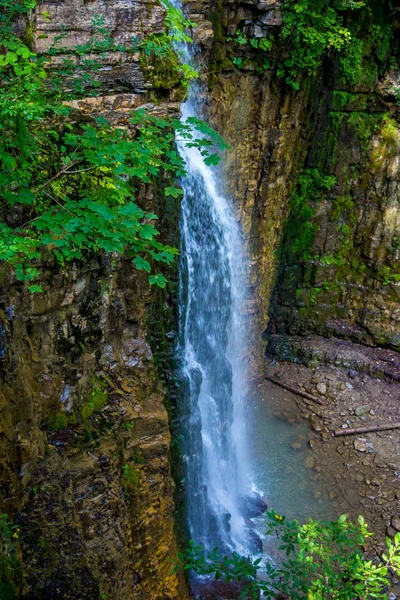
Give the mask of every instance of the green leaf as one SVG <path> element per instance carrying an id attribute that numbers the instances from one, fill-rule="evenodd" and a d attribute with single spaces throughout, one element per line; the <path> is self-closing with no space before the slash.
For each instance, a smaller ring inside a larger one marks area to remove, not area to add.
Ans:
<path id="1" fill-rule="evenodd" d="M 215 154 L 212 154 L 204 158 L 204 163 L 208 166 L 213 166 L 219 165 L 220 161 L 221 161 L 221 157 Z"/>
<path id="2" fill-rule="evenodd" d="M 166 286 L 167 281 L 165 277 L 161 274 L 159 274 L 153 275 L 155 274 L 151 275 L 150 274 L 149 281 L 151 285 L 157 284 L 156 285 L 161 288 L 165 288 Z"/>
<path id="3" fill-rule="evenodd" d="M 138 255 L 133 261 L 135 265 L 138 270 L 144 270 L 149 273 L 151 271 L 151 267 L 149 262 Z"/>

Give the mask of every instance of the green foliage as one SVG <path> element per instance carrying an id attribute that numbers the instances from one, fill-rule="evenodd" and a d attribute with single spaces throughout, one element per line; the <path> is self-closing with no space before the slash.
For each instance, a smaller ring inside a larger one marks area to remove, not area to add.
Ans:
<path id="1" fill-rule="evenodd" d="M 360 39 L 354 38 L 347 44 L 342 53 L 339 60 L 339 68 L 342 80 L 351 84 L 355 84 L 359 81 L 362 74 L 363 58 L 363 41 Z"/>
<path id="2" fill-rule="evenodd" d="M 41 258 L 50 258 L 63 266 L 67 261 L 82 260 L 93 254 L 113 253 L 129 255 L 137 268 L 149 273 L 149 283 L 165 288 L 166 279 L 156 268 L 156 264 L 170 264 L 179 252 L 175 249 L 160 243 L 155 223 L 157 217 L 138 206 L 137 199 L 143 187 L 162 177 L 166 183 L 184 174 L 184 165 L 175 148 L 175 133 L 190 146 L 198 148 L 207 164 L 216 164 L 220 158 L 212 152 L 214 147 L 225 148 L 222 139 L 203 122 L 194 118 L 182 123 L 176 119 L 156 117 L 141 110 L 132 111 L 126 121 L 127 127 L 114 127 L 104 118 L 77 117 L 70 101 L 99 86 L 94 75 L 101 64 L 93 55 L 101 58 L 103 51 L 118 49 L 101 20 L 95 19 L 93 26 L 94 33 L 89 43 L 72 49 L 80 58 L 79 71 L 71 58 L 62 60 L 60 68 L 51 68 L 48 58 L 36 56 L 12 31 L 12 20 L 34 8 L 34 2 L 26 0 L 19 3 L 6 2 L 0 14 L 0 33 L 5 51 L 0 57 L 0 199 L 0 260 L 13 265 L 17 279 L 30 282 L 38 276 Z M 150 61 L 155 54 L 166 64 L 164 52 L 172 57 L 171 40 L 186 39 L 183 29 L 188 23 L 175 8 L 169 7 L 168 22 L 171 32 L 156 39 L 151 35 L 140 43 L 135 40 L 131 49 L 147 53 Z M 60 35 L 50 53 L 65 53 Z M 181 193 L 179 189 L 166 184 L 166 194 L 178 198 Z M 190 68 L 179 69 L 179 80 L 191 78 Z M 31 284 L 30 291 L 41 292 L 39 284 Z"/>
<path id="3" fill-rule="evenodd" d="M 387 285 L 394 283 L 400 282 L 400 274 L 398 271 L 398 269 L 394 269 L 386 265 L 384 265 L 379 269 L 378 274 L 378 278 L 383 281 L 384 284 Z"/>
<path id="4" fill-rule="evenodd" d="M 132 495 L 136 490 L 137 486 L 139 482 L 139 475 L 137 471 L 129 464 L 122 465 L 122 482 L 124 493 L 128 496 Z"/>
<path id="5" fill-rule="evenodd" d="M 267 53 L 272 49 L 274 40 L 273 36 L 257 38 L 258 37 L 251 37 L 245 36 L 240 30 L 236 30 L 234 38 L 228 36 L 227 41 L 232 41 L 239 46 L 249 46 L 255 50 L 255 62 L 253 58 L 233 57 L 232 62 L 238 69 L 242 69 L 248 62 L 254 63 L 255 71 L 260 74 L 271 67 L 270 61 L 267 57 Z"/>
<path id="6" fill-rule="evenodd" d="M 106 385 L 104 381 L 97 377 L 94 377 L 92 383 L 92 389 L 88 400 L 82 408 L 81 413 L 83 420 L 87 421 L 95 412 L 101 410 L 104 405 L 108 399 L 108 393 L 105 391 Z"/>
<path id="7" fill-rule="evenodd" d="M 64 429 L 68 426 L 68 420 L 67 416 L 63 413 L 57 413 L 57 414 L 50 417 L 47 424 L 50 431 L 58 431 Z"/>
<path id="8" fill-rule="evenodd" d="M 341 83 L 345 85 L 363 83 L 371 85 L 376 79 L 379 68 L 388 66 L 389 52 L 393 35 L 392 25 L 389 21 L 391 10 L 387 2 L 375 3 L 369 0 L 359 2 L 351 0 L 284 0 L 281 7 L 283 23 L 279 36 L 288 52 L 288 56 L 277 62 L 278 77 L 285 79 L 286 83 L 296 90 L 300 89 L 301 77 L 317 74 L 324 56 L 338 57 L 338 69 Z M 270 51 L 275 41 L 271 35 L 263 38 L 248 37 L 238 30 L 233 38 L 228 38 L 240 47 L 249 46 L 255 50 L 256 62 L 256 69 L 259 73 L 271 67 Z M 240 69 L 250 62 L 254 62 L 253 58 L 240 56 L 234 58 L 232 62 Z"/>
<path id="9" fill-rule="evenodd" d="M 348 28 L 343 25 L 343 19 L 339 11 L 344 7 L 334 0 L 323 1 L 317 0 L 286 0 L 283 4 L 283 25 L 281 33 L 281 39 L 286 40 L 290 45 L 290 56 L 281 65 L 277 75 L 285 78 L 286 82 L 295 89 L 299 89 L 299 74 L 304 73 L 309 75 L 317 73 L 323 57 L 327 53 L 342 52 L 351 41 L 351 34 Z M 364 3 L 355 3 L 357 8 Z"/>
<path id="10" fill-rule="evenodd" d="M 292 198 L 290 215 L 285 225 L 283 246 L 283 262 L 287 264 L 292 264 L 309 259 L 311 250 L 315 235 L 315 226 L 312 222 L 312 218 L 315 212 L 318 203 L 333 187 L 336 181 L 335 177 L 331 175 L 323 175 L 316 169 L 306 169 L 299 175 Z"/>
<path id="11" fill-rule="evenodd" d="M 0 514 L 0 598 L 3 600 L 13 600 L 17 598 L 17 591 L 22 582 L 22 569 L 18 558 L 17 551 L 14 544 L 18 540 L 19 534 L 19 528 L 10 521 L 7 514 Z"/>
<path id="12" fill-rule="evenodd" d="M 325 55 L 337 53 L 342 54 L 341 71 L 344 78 L 349 81 L 354 81 L 361 75 L 361 63 L 363 42 L 359 39 L 354 39 L 350 30 L 344 23 L 342 12 L 346 10 L 353 11 L 364 7 L 364 2 L 356 2 L 349 0 L 285 0 L 281 6 L 283 22 L 279 38 L 285 42 L 285 46 L 289 51 L 289 56 L 285 59 L 278 62 L 278 77 L 285 79 L 286 83 L 296 90 L 300 89 L 300 80 L 302 75 L 313 75 L 317 72 Z M 238 30 L 234 39 L 238 45 L 250 44 L 263 59 L 258 64 L 262 66 L 261 70 L 270 68 L 269 52 L 272 48 L 274 40 L 272 36 L 261 38 L 252 38 L 248 39 Z M 242 58 L 239 64 L 236 59 L 235 65 L 241 68 L 244 63 Z"/>
<path id="13" fill-rule="evenodd" d="M 350 523 L 344 514 L 336 521 L 327 522 L 310 520 L 302 526 L 296 521 L 290 521 L 272 511 L 267 513 L 268 525 L 267 535 L 275 534 L 281 540 L 280 550 L 284 556 L 279 566 L 266 560 L 264 573 L 260 576 L 262 558 L 256 560 L 236 554 L 228 557 L 220 556 L 216 549 L 210 556 L 205 556 L 201 547 L 197 546 L 192 542 L 190 548 L 179 556 L 185 570 L 191 569 L 200 574 L 211 575 L 219 579 L 242 582 L 244 586 L 241 598 L 258 599 L 261 591 L 264 598 L 274 599 L 280 594 L 284 594 L 293 600 L 353 600 L 384 599 L 389 585 L 389 570 L 400 575 L 400 533 L 396 535 L 394 541 L 387 539 L 387 553 L 382 555 L 381 562 L 366 560 L 362 553 L 362 547 L 371 535 L 361 515 L 356 524 Z"/>

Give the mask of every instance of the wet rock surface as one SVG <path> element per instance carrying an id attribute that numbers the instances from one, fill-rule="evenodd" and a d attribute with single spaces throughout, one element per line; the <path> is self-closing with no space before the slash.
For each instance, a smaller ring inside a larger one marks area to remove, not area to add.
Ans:
<path id="1" fill-rule="evenodd" d="M 26 597 L 30 599 L 98 599 L 101 592 L 115 599 L 185 598 L 185 594 L 171 568 L 170 557 L 177 552 L 173 532 L 173 486 L 168 460 L 170 437 L 167 411 L 164 406 L 164 393 L 154 365 L 154 358 L 146 337 L 150 316 L 146 307 L 154 297 L 146 278 L 136 273 L 128 260 L 111 268 L 93 263 L 88 270 L 53 274 L 52 288 L 35 297 L 2 280 L 1 307 L 14 307 L 12 322 L 7 321 L 7 358 L 3 361 L 0 382 L 0 507 L 20 528 L 20 549 L 26 580 Z M 45 272 L 42 285 L 46 288 Z"/>
<path id="2" fill-rule="evenodd" d="M 24 572 L 23 597 L 29 600 L 47 599 L 96 600 L 106 597 L 115 600 L 160 600 L 187 597 L 186 587 L 172 571 L 170 558 L 177 554 L 174 532 L 174 487 L 168 458 L 170 438 L 165 392 L 150 343 L 158 335 L 160 345 L 167 345 L 163 331 L 164 316 L 171 313 L 166 295 L 162 301 L 145 277 L 137 272 L 130 261 L 107 257 L 59 269 L 51 261 L 39 265 L 42 293 L 33 296 L 4 269 L 0 272 L 0 511 L 21 527 L 18 546 Z M 65 32 L 62 42 L 66 55 L 56 55 L 55 63 L 68 56 L 79 63 L 79 58 L 67 52 L 78 44 L 85 44 L 94 30 L 93 17 L 101 17 L 116 43 L 128 44 L 133 36 L 142 39 L 144 34 L 164 30 L 165 9 L 157 1 L 106 2 L 75 0 L 71 2 L 41 2 L 32 16 L 37 53 L 46 53 L 56 36 Z M 101 85 L 96 96 L 73 101 L 76 116 L 105 116 L 114 124 L 129 127 L 129 112 L 142 106 L 158 115 L 178 114 L 179 105 L 174 102 L 174 90 L 158 95 L 142 75 L 137 54 L 118 51 L 95 55 L 102 64 L 96 75 Z M 150 185 L 137 190 L 139 201 L 146 210 L 165 215 L 164 199 L 156 196 Z M 159 222 L 164 242 L 175 246 L 179 209 L 170 202 L 167 223 Z M 154 306 L 164 305 L 155 327 Z"/>

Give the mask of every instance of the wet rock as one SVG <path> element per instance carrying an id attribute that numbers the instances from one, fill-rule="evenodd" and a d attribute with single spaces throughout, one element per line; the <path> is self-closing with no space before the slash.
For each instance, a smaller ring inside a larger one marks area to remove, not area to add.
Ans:
<path id="1" fill-rule="evenodd" d="M 357 371 L 350 369 L 348 372 L 348 376 L 351 378 L 353 378 L 357 377 L 358 374 Z"/>
<path id="2" fill-rule="evenodd" d="M 398 531 L 391 526 L 388 526 L 386 530 L 387 535 L 390 537 L 394 538 L 397 532 Z"/>
<path id="3" fill-rule="evenodd" d="M 374 453 L 375 449 L 372 443 L 365 440 L 366 439 L 359 438 L 358 439 L 354 441 L 354 447 L 357 451 L 362 452 Z"/>
<path id="4" fill-rule="evenodd" d="M 314 468 L 315 464 L 315 460 L 312 456 L 308 456 L 304 462 L 305 467 L 310 469 Z"/>
<path id="5" fill-rule="evenodd" d="M 247 534 L 248 543 L 249 549 L 250 550 L 252 554 L 260 554 L 263 552 L 263 548 L 262 541 L 260 537 L 257 532 L 253 529 L 248 529 Z"/>
<path id="6" fill-rule="evenodd" d="M 391 525 L 398 531 L 400 531 L 400 516 L 396 515 L 392 517 L 391 521 Z"/>
<path id="7" fill-rule="evenodd" d="M 355 409 L 355 415 L 359 417 L 361 417 L 367 415 L 371 409 L 372 408 L 368 405 L 362 405 L 364 406 L 360 406 Z"/>
<path id="8" fill-rule="evenodd" d="M 240 598 L 240 595 L 243 590 L 245 584 L 240 584 L 232 582 L 228 583 L 220 580 L 199 579 L 192 580 L 191 585 L 191 590 L 194 597 L 200 600 L 215 600 L 215 598 L 219 598 L 222 600 L 234 600 Z"/>
<path id="9" fill-rule="evenodd" d="M 241 511 L 243 515 L 247 518 L 252 518 L 257 517 L 265 513 L 268 508 L 268 506 L 265 500 L 262 496 L 258 494 L 253 495 L 242 498 L 240 505 Z"/>
<path id="10" fill-rule="evenodd" d="M 321 432 L 322 431 L 322 427 L 319 419 L 314 415 L 312 415 L 310 419 L 310 424 L 313 430 L 317 432 Z"/>

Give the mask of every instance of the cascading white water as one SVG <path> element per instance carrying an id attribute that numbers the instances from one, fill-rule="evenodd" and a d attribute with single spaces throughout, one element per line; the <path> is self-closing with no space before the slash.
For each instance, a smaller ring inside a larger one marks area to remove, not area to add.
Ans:
<path id="1" fill-rule="evenodd" d="M 187 175 L 181 181 L 184 192 L 181 217 L 180 316 L 179 353 L 182 367 L 182 394 L 180 412 L 180 437 L 182 442 L 185 500 L 190 536 L 208 551 L 217 546 L 221 549 L 247 551 L 245 520 L 242 513 L 243 498 L 249 493 L 250 487 L 245 448 L 245 420 L 246 372 L 245 359 L 247 344 L 245 309 L 246 305 L 246 263 L 243 238 L 231 204 L 220 190 L 218 169 L 207 167 L 197 149 L 186 147 L 184 142 L 177 140 L 179 152 L 185 162 Z M 188 99 L 182 106 L 182 119 L 202 116 L 199 85 L 195 82 L 191 87 Z M 191 59 L 189 49 L 180 47 L 179 52 L 188 63 Z M 180 9 L 179 0 L 175 0 L 174 6 Z"/>

